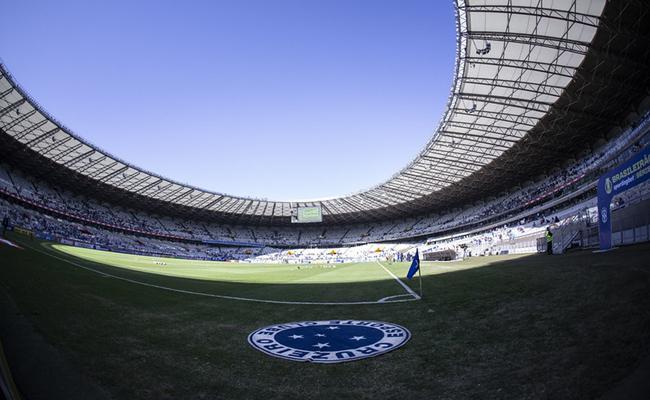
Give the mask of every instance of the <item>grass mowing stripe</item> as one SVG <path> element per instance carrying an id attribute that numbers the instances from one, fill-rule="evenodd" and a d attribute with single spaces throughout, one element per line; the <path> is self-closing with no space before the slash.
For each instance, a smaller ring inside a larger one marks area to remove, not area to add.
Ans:
<path id="1" fill-rule="evenodd" d="M 245 398 L 326 400 L 335 397 L 341 400 L 404 398 L 495 398 L 512 400 L 544 398 L 598 398 L 635 368 L 649 350 L 650 268 L 647 262 L 650 243 L 603 254 L 577 252 L 559 256 L 478 257 L 459 262 L 454 270 L 423 262 L 423 287 L 430 295 L 416 302 L 341 307 L 286 305 L 225 301 L 198 296 L 174 295 L 164 290 L 154 290 L 98 275 L 30 249 L 22 251 L 0 245 L 0 280 L 34 329 L 76 366 L 115 398 L 139 400 L 192 398 L 215 399 Z M 400 351 L 353 363 L 328 366 L 291 363 L 252 350 L 245 338 L 253 330 L 279 322 L 342 319 L 390 321 L 408 328 L 414 336 Z M 375 263 L 341 268 L 345 281 L 374 279 L 383 275 L 383 282 L 258 285 L 171 278 L 111 267 L 69 256 L 69 259 L 98 270 L 151 283 L 203 292 L 285 300 L 364 300 L 405 293 Z M 27 387 L 39 373 L 56 385 L 62 370 L 31 368 L 13 376 L 19 386 Z M 304 271 L 281 269 L 279 275 L 292 279 L 320 273 L 328 269 L 315 267 Z M 386 265 L 396 276 L 405 276 L 409 263 Z M 93 396 L 56 396 L 52 387 L 49 397 L 84 400 Z M 66 257 L 43 243 L 43 250 Z M 324 276 L 330 281 L 338 276 Z"/>
<path id="2" fill-rule="evenodd" d="M 77 267 L 105 276 L 135 284 L 179 293 L 232 300 L 252 302 L 276 304 L 297 305 L 324 305 L 331 306 L 354 305 L 362 305 L 381 304 L 413 301 L 418 300 L 414 298 L 410 299 L 401 299 L 386 301 L 361 301 L 339 302 L 296 301 L 271 300 L 267 299 L 258 299 L 236 296 L 223 295 L 200 292 L 174 288 L 135 280 L 100 271 L 59 256 L 25 244 L 27 248 Z"/>

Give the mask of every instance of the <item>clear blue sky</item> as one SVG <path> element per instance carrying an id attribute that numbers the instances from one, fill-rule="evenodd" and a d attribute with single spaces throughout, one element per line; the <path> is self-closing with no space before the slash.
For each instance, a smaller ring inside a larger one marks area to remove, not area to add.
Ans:
<path id="1" fill-rule="evenodd" d="M 131 163 L 170 178 L 220 192 L 284 200 L 320 198 L 346 194 L 381 183 L 413 159 L 432 134 L 444 110 L 451 85 L 455 55 L 454 14 L 452 0 L 394 1 L 363 0 L 157 1 L 22 1 L 3 1 L 0 31 L 0 55 L 18 82 L 54 116 L 90 142 Z"/>

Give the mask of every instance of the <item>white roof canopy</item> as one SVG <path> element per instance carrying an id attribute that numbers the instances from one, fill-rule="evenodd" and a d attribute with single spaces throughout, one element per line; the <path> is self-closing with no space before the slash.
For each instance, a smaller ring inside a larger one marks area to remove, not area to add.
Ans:
<path id="1" fill-rule="evenodd" d="M 372 212 L 392 207 L 397 208 L 451 186 L 482 168 L 500 156 L 526 135 L 549 110 L 572 80 L 582 62 L 597 31 L 606 0 L 541 1 L 537 0 L 457 0 L 457 49 L 456 72 L 446 112 L 428 144 L 408 166 L 380 185 L 345 197 L 308 202 L 284 202 L 255 199 L 212 192 L 174 181 L 144 170 L 109 154 L 76 135 L 51 116 L 21 89 L 4 68 L 0 68 L 0 126 L 5 134 L 61 166 L 100 182 L 131 193 L 173 204 L 223 214 L 247 215 L 253 217 L 289 217 L 293 207 L 307 205 L 321 205 L 324 216 Z"/>

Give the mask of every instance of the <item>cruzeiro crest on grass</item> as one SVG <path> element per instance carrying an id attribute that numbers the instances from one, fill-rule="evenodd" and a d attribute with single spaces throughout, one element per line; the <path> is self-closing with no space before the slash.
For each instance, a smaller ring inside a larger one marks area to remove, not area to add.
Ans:
<path id="1" fill-rule="evenodd" d="M 405 328 L 396 324 L 374 321 L 348 320 L 328 320 L 324 321 L 314 321 L 292 322 L 268 326 L 257 330 L 251 333 L 248 338 L 249 343 L 255 348 L 269 355 L 289 360 L 319 363 L 336 363 L 352 361 L 380 355 L 401 347 L 410 339 L 411 333 Z"/>

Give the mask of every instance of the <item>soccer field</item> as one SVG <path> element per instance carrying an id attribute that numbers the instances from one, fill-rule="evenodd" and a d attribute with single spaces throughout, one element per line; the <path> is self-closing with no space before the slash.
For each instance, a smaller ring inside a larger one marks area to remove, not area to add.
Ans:
<path id="1" fill-rule="evenodd" d="M 95 250 L 57 244 L 42 243 L 37 247 L 31 246 L 34 250 L 46 253 L 64 262 L 107 276 L 120 279 L 127 279 L 130 283 L 156 286 L 164 290 L 185 290 L 197 295 L 238 297 L 242 301 L 275 302 L 344 305 L 359 303 L 399 302 L 417 300 L 419 292 L 419 282 L 417 277 L 410 281 L 404 279 L 411 263 L 370 262 L 335 264 L 318 263 L 308 264 L 257 264 L 205 261 L 134 255 Z M 487 265 L 490 261 L 515 259 L 522 256 L 470 259 L 460 262 L 425 262 L 421 263 L 424 276 Z M 314 285 L 328 285 L 328 291 L 309 290 Z M 187 278 L 182 280 L 176 279 L 165 279 L 164 277 Z M 358 285 L 363 285 L 360 291 Z"/>
<path id="2" fill-rule="evenodd" d="M 284 264 L 255 264 L 205 261 L 139 256 L 57 245 L 53 245 L 52 250 L 93 262 L 96 270 L 120 276 L 129 271 L 184 279 L 165 280 L 165 287 L 172 289 L 191 287 L 200 289 L 196 294 L 237 296 L 245 300 L 255 301 L 338 302 L 342 304 L 359 301 L 375 302 L 387 297 L 401 295 L 413 298 L 387 271 L 387 266 L 394 273 L 403 275 L 408 267 L 403 265 L 384 265 L 379 263 L 313 264 L 304 265 Z M 335 291 L 317 292 L 300 289 L 314 284 L 327 284 L 333 287 L 340 285 L 340 289 Z M 343 285 L 358 282 L 372 282 L 367 291 L 350 290 L 352 285 Z M 146 283 L 150 282 L 152 277 L 141 274 L 136 276 L 129 274 L 130 280 Z M 247 292 L 249 297 L 241 296 L 242 291 Z M 100 266 L 118 267 L 109 270 Z M 282 289 L 274 290 L 279 285 Z"/>
<path id="3" fill-rule="evenodd" d="M 190 261 L 126 255 L 66 247 L 11 236 L 24 250 L 0 245 L 1 333 L 7 357 L 21 390 L 33 394 L 55 392 L 66 399 L 240 399 L 511 398 L 592 398 L 601 396 L 630 374 L 649 351 L 650 267 L 647 261 L 650 245 L 640 245 L 598 255 L 583 251 L 560 256 L 477 257 L 458 263 L 423 263 L 424 299 L 400 302 L 379 301 L 399 294 L 398 300 L 411 299 L 404 287 L 377 263 L 344 264 L 331 268 L 320 265 L 257 265 Z M 260 327 L 288 322 L 345 319 L 385 321 L 406 327 L 412 339 L 399 349 L 377 357 L 334 365 L 294 362 L 270 357 L 248 345 L 247 336 Z M 409 264 L 384 265 L 404 283 L 417 292 L 419 282 L 403 280 Z M 318 304 L 327 302 L 368 304 Z"/>

